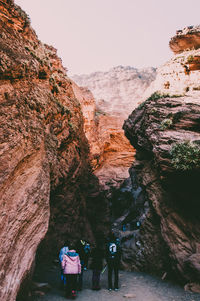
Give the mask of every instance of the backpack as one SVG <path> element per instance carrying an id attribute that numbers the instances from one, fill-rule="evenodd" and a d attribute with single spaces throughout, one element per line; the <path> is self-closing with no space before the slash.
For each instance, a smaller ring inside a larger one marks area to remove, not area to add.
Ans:
<path id="1" fill-rule="evenodd" d="M 108 252 L 110 257 L 113 258 L 116 256 L 117 252 L 117 246 L 115 242 L 110 242 L 108 246 Z"/>
<path id="2" fill-rule="evenodd" d="M 90 247 L 89 243 L 86 243 L 84 246 L 84 251 L 87 255 L 90 251 Z"/>

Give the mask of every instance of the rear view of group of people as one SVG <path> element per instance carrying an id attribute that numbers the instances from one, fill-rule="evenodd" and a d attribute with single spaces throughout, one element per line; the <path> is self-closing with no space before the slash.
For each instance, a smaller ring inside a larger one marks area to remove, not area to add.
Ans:
<path id="1" fill-rule="evenodd" d="M 100 280 L 101 272 L 102 274 L 105 270 L 107 266 L 108 270 L 108 289 L 110 290 L 114 289 L 117 290 L 119 289 L 118 282 L 118 273 L 121 255 L 121 251 L 119 239 L 118 241 L 113 234 L 111 234 L 107 243 L 106 246 L 100 242 L 97 241 L 96 245 L 91 249 L 90 244 L 82 240 L 77 242 L 74 247 L 66 242 L 65 246 L 61 250 L 59 256 L 61 267 L 61 277 L 62 285 L 65 289 L 66 293 L 66 297 L 71 298 L 76 298 L 76 290 L 82 290 L 83 278 L 83 271 L 87 270 L 89 257 L 91 258 L 91 263 L 90 267 L 93 271 L 92 276 L 92 290 L 100 290 Z M 114 287 L 112 281 L 112 275 L 114 271 Z M 103 265 L 104 261 L 104 257 L 107 263 L 106 266 Z"/>

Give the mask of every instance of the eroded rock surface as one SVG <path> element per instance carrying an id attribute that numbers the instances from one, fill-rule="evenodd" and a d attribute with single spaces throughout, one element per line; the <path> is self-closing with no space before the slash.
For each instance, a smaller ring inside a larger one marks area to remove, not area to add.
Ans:
<path id="1" fill-rule="evenodd" d="M 175 52 L 175 56 L 167 62 L 157 69 L 157 75 L 155 80 L 149 87 L 146 92 L 147 97 L 154 92 L 158 90 L 160 94 L 163 94 L 173 96 L 182 96 L 190 94 L 194 94 L 194 92 L 200 90 L 200 84 L 199 86 L 200 78 L 200 27 L 198 26 L 191 29 L 186 28 L 182 30 L 178 31 L 177 35 L 171 39 L 170 44 L 171 49 Z M 179 45 L 181 43 L 182 47 Z"/>
<path id="2" fill-rule="evenodd" d="M 126 135 L 137 150 L 136 161 L 131 170 L 131 176 L 133 183 L 133 190 L 139 186 L 143 194 L 143 203 L 140 209 L 141 214 L 137 216 L 137 220 L 141 220 L 141 226 L 138 234 L 134 232 L 129 243 L 134 245 L 130 251 L 130 245 L 124 244 L 130 256 L 125 259 L 133 260 L 131 267 L 146 270 L 147 266 L 154 271 L 156 263 L 154 259 L 158 258 L 161 265 L 157 265 L 158 271 L 163 272 L 171 269 L 179 275 L 182 279 L 194 281 L 198 279 L 200 270 L 198 263 L 200 259 L 199 247 L 200 243 L 199 220 L 198 216 L 199 208 L 199 188 L 198 181 L 200 174 L 198 166 L 190 168 L 185 171 L 175 168 L 172 161 L 173 158 L 171 152 L 172 146 L 184 141 L 192 141 L 197 148 L 200 140 L 200 93 L 199 95 L 176 98 L 162 98 L 155 100 L 152 99 L 145 102 L 144 105 L 134 111 L 125 122 L 124 127 Z M 148 209 L 145 213 L 145 203 Z M 166 265 L 166 258 L 168 258 L 168 265 Z M 132 238 L 135 233 L 136 237 Z M 162 249 L 159 247 L 163 245 Z"/>
<path id="3" fill-rule="evenodd" d="M 75 81 L 81 86 L 87 86 L 94 94 L 96 105 L 90 108 L 83 99 L 91 99 L 91 94 L 88 98 L 86 94 L 80 97 L 80 90 L 77 92 L 77 87 L 75 87 L 75 94 L 79 94 L 84 116 L 87 121 L 89 117 L 91 127 L 86 126 L 89 130 L 86 129 L 86 135 L 89 142 L 92 155 L 92 160 L 95 174 L 100 181 L 102 189 L 110 195 L 111 190 L 118 188 L 129 175 L 128 170 L 133 160 L 135 152 L 123 132 L 122 127 L 124 120 L 136 105 L 142 101 L 145 91 L 155 77 L 156 71 L 153 67 L 139 70 L 135 68 L 118 66 L 107 72 L 98 72 L 87 75 L 74 76 Z M 90 117 L 84 106 L 91 109 Z M 84 88 L 79 88 L 83 93 Z M 85 122 L 88 126 L 88 121 Z"/>
<path id="4" fill-rule="evenodd" d="M 52 47 L 42 44 L 29 24 L 29 20 L 25 13 L 11 1 L 1 0 L 0 5 L 0 24 L 1 28 L 0 37 L 0 80 L 1 102 L 1 123 L 0 140 L 1 146 L 0 169 L 0 264 L 0 299 L 6 301 L 14 301 L 22 281 L 28 274 L 33 263 L 38 245 L 44 237 L 49 225 L 49 230 L 40 250 L 46 257 L 50 253 L 56 253 L 66 238 L 76 238 L 87 233 L 87 238 L 93 240 L 93 235 L 88 217 L 94 218 L 94 197 L 99 198 L 96 189 L 98 182 L 91 174 L 91 170 L 88 158 L 88 143 L 83 130 L 83 119 L 80 104 L 76 99 L 73 91 L 71 82 L 67 76 L 60 59 L 56 56 L 56 50 Z M 87 190 L 89 190 L 91 203 L 86 202 Z M 99 204 L 98 213 L 102 210 Z"/>
<path id="5" fill-rule="evenodd" d="M 97 108 L 109 115 L 122 117 L 124 121 L 127 117 L 143 98 L 145 91 L 156 76 L 156 68 L 149 68 L 139 69 L 132 67 L 117 66 L 113 68 L 106 72 L 98 72 L 92 73 L 88 75 L 75 75 L 72 77 L 80 86 L 84 86 L 89 88 L 93 94 L 96 100 Z"/>
<path id="6" fill-rule="evenodd" d="M 182 30 L 177 30 L 176 35 L 170 40 L 169 45 L 171 49 L 175 54 L 180 53 L 186 50 L 189 50 L 196 49 L 200 48 L 200 27 L 199 25 L 197 26 L 190 26 L 186 27 Z"/>
<path id="7" fill-rule="evenodd" d="M 123 255 L 122 264 L 127 268 L 135 270 L 154 272 L 164 277 L 172 276 L 185 282 L 189 281 L 195 283 L 199 281 L 200 243 L 199 221 L 198 214 L 200 208 L 199 201 L 200 192 L 198 183 L 200 175 L 200 151 L 199 147 L 200 139 L 200 116 L 199 67 L 199 50 L 196 43 L 190 49 L 174 56 L 171 60 L 159 68 L 156 79 L 148 89 L 152 92 L 158 91 L 140 105 L 129 117 L 124 124 L 125 135 L 136 149 L 136 159 L 130 170 L 129 189 L 130 199 L 128 209 L 122 207 L 123 199 L 119 203 L 121 211 L 113 226 L 121 239 L 123 248 Z M 186 34 L 196 34 L 196 27 L 179 32 L 180 38 Z M 191 289 L 192 285 L 188 285 Z"/>

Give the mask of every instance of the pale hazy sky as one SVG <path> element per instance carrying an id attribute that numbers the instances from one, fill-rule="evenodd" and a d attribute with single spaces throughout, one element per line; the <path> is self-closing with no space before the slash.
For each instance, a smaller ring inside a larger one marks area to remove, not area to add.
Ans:
<path id="1" fill-rule="evenodd" d="M 36 30 L 37 35 L 42 42 L 52 45 L 58 49 L 58 54 L 62 59 L 64 65 L 69 70 L 68 74 L 77 74 L 88 73 L 100 70 L 107 70 L 114 66 L 120 65 L 138 67 L 159 66 L 169 59 L 172 55 L 168 45 L 169 39 L 175 34 L 176 30 L 181 29 L 186 26 L 200 24 L 200 0 L 110 0 L 15 0 L 28 14 L 31 20 L 32 27 Z"/>

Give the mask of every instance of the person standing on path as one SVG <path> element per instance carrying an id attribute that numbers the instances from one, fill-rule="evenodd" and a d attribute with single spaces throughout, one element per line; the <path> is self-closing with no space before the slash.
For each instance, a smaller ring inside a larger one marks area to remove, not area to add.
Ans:
<path id="1" fill-rule="evenodd" d="M 76 297 L 77 283 L 77 278 L 78 274 L 81 274 L 81 265 L 79 256 L 73 248 L 70 248 L 66 255 L 63 256 L 62 266 L 64 275 L 66 276 L 66 296 L 69 297 L 74 298 Z"/>
<path id="2" fill-rule="evenodd" d="M 108 243 L 106 247 L 106 258 L 108 269 L 108 289 L 111 290 L 113 289 L 112 276 L 114 270 L 114 290 L 118 290 L 119 288 L 119 279 L 118 275 L 120 262 L 121 256 L 121 248 L 118 241 L 115 237 L 113 233 L 111 233 L 109 239 Z"/>
<path id="3" fill-rule="evenodd" d="M 99 241 L 96 246 L 91 252 L 92 263 L 91 264 L 91 268 L 93 272 L 92 279 L 92 289 L 95 290 L 99 290 L 101 289 L 100 284 L 100 277 L 101 271 L 103 268 L 103 264 L 104 252 L 102 248 L 102 245 Z"/>
<path id="4" fill-rule="evenodd" d="M 84 249 L 85 241 L 83 240 L 78 240 L 76 244 L 76 250 L 79 255 L 80 260 L 81 264 L 81 272 L 78 277 L 78 290 L 80 291 L 82 290 L 83 282 L 83 276 L 84 264 L 84 260 L 85 254 Z"/>
<path id="5" fill-rule="evenodd" d="M 59 255 L 59 260 L 61 268 L 61 288 L 64 288 L 66 284 L 66 278 L 64 274 L 63 275 L 62 263 L 64 254 L 65 256 L 69 250 L 68 245 L 69 245 L 68 241 L 65 241 L 64 245 L 61 249 Z"/>

